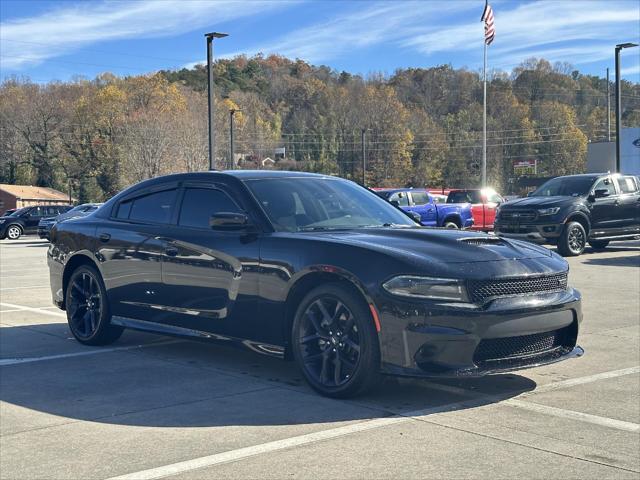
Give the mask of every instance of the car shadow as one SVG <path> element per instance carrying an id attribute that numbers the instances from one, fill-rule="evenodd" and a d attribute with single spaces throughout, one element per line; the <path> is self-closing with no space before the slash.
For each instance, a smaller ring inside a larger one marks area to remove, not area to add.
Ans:
<path id="1" fill-rule="evenodd" d="M 507 374 L 466 381 L 457 380 L 432 382 L 419 379 L 384 377 L 374 389 L 366 395 L 350 400 L 338 400 L 323 397 L 313 392 L 302 379 L 295 364 L 226 346 L 171 338 L 126 331 L 120 341 L 96 354 L 69 356 L 81 352 L 87 352 L 98 347 L 83 347 L 69 337 L 64 323 L 53 323 L 24 326 L 2 326 L 2 343 L 13 346 L 10 352 L 20 352 L 21 345 L 31 348 L 41 343 L 38 352 L 20 355 L 26 357 L 59 356 L 49 360 L 0 366 L 0 400 L 6 403 L 7 421 L 2 426 L 3 432 L 9 433 L 39 425 L 67 423 L 68 419 L 120 425 L 166 427 L 265 426 L 331 423 L 380 418 L 395 414 L 414 414 L 427 415 L 444 411 L 464 410 L 498 402 L 534 389 L 537 383 L 520 375 Z M 26 419 L 20 415 L 21 409 L 32 411 Z M 20 407 L 10 413 L 11 406 Z M 145 348 L 134 348 L 141 343 Z"/>
<path id="2" fill-rule="evenodd" d="M 610 266 L 633 267 L 640 268 L 640 254 L 635 256 L 606 257 L 597 257 L 587 258 L 583 263 L 589 265 Z"/>

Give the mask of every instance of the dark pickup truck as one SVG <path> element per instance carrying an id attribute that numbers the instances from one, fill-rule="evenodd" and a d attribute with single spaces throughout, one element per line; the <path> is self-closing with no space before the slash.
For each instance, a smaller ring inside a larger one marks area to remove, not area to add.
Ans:
<path id="1" fill-rule="evenodd" d="M 507 202 L 499 207 L 495 223 L 495 234 L 501 237 L 517 238 L 535 242 L 556 244 L 560 254 L 567 256 L 581 255 L 588 243 L 595 249 L 604 249 L 611 240 L 621 240 L 634 239 L 640 237 L 640 186 L 638 177 L 618 174 L 585 174 L 553 178 L 545 183 L 527 197 Z"/>
<path id="2" fill-rule="evenodd" d="M 470 228 L 474 221 L 469 203 L 454 204 L 450 203 L 445 204 L 435 202 L 430 193 L 422 189 L 406 188 L 408 189 L 378 189 L 375 193 L 404 210 L 420 216 L 420 223 L 425 226 L 429 226 L 451 228 Z"/>

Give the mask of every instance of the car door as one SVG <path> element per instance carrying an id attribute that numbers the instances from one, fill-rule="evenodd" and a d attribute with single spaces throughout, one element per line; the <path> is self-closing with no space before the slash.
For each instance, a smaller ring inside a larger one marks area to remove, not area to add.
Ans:
<path id="1" fill-rule="evenodd" d="M 155 321 L 163 306 L 165 294 L 163 290 L 161 264 L 166 244 L 163 238 L 164 232 L 175 216 L 178 184 L 157 186 L 136 192 L 118 203 L 111 213 L 111 218 L 100 223 L 96 231 L 96 256 L 99 260 L 113 315 L 148 321 Z"/>
<path id="2" fill-rule="evenodd" d="M 214 229 L 211 225 L 211 216 L 218 213 L 245 213 L 230 191 L 222 184 L 210 185 L 194 183 L 184 185 L 177 224 L 168 228 L 164 235 L 167 245 L 162 267 L 162 276 L 167 294 L 164 299 L 165 310 L 161 317 L 163 323 L 196 331 L 256 340 L 260 318 L 256 310 L 256 299 L 258 291 L 259 237 L 255 231 Z"/>
<path id="3" fill-rule="evenodd" d="M 437 209 L 430 196 L 426 192 L 420 191 L 410 191 L 411 201 L 410 205 L 408 209 L 414 211 L 420 215 L 422 225 L 429 226 L 437 226 Z"/>
<path id="4" fill-rule="evenodd" d="M 592 189 L 592 194 L 599 190 L 606 191 L 607 196 L 596 198 L 594 194 L 590 196 L 591 221 L 591 236 L 597 237 L 601 236 L 614 235 L 618 233 L 622 225 L 621 217 L 620 204 L 617 190 L 611 177 L 607 176 L 598 180 Z"/>
<path id="5" fill-rule="evenodd" d="M 640 186 L 634 176 L 626 175 L 628 176 L 619 176 L 615 178 L 620 194 L 618 199 L 619 203 L 619 208 L 621 223 L 620 228 L 626 233 L 635 233 L 640 232 Z"/>
<path id="6" fill-rule="evenodd" d="M 41 219 L 44 215 L 44 207 L 38 206 L 33 206 L 26 216 L 22 216 L 25 224 L 24 232 L 25 234 L 34 233 L 37 229 L 38 224 Z"/>

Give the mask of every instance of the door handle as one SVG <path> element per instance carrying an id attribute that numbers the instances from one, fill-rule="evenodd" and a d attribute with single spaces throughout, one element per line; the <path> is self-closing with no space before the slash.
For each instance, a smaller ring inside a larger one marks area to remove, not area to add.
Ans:
<path id="1" fill-rule="evenodd" d="M 105 233 L 101 233 L 100 235 L 99 233 L 99 238 L 101 242 L 105 243 L 109 241 L 111 237 L 110 234 Z"/>
<path id="2" fill-rule="evenodd" d="M 165 253 L 167 256 L 174 257 L 178 255 L 178 253 L 179 253 L 177 248 L 172 246 L 170 246 L 165 248 Z"/>

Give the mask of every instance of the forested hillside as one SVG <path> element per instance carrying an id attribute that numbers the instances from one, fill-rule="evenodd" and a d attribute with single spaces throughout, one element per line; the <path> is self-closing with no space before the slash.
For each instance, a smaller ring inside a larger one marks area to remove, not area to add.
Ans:
<path id="1" fill-rule="evenodd" d="M 272 167 L 323 172 L 360 180 L 362 173 L 362 131 L 366 135 L 367 175 L 369 185 L 476 186 L 480 180 L 478 167 L 482 154 L 482 83 L 478 72 L 444 66 L 422 69 L 400 69 L 391 76 L 373 75 L 365 78 L 276 56 L 216 61 L 215 76 L 217 104 L 216 133 L 218 166 L 229 166 L 229 109 L 236 109 L 236 154 L 242 154 L 242 168 L 258 168 L 265 157 L 274 158 L 274 148 L 286 147 L 286 158 Z M 66 191 L 70 187 L 80 200 L 103 200 L 134 181 L 171 172 L 207 169 L 207 123 L 206 68 L 198 66 L 193 69 L 122 78 L 106 73 L 95 79 L 42 85 L 23 79 L 6 80 L 0 87 L 0 182 L 51 186 Z M 581 74 L 569 65 L 531 59 L 510 73 L 493 72 L 488 89 L 488 180 L 494 187 L 507 193 L 513 175 L 513 160 L 537 158 L 539 175 L 546 176 L 580 172 L 584 168 L 587 142 L 606 140 L 606 79 Z M 640 84 L 623 83 L 623 126 L 640 126 Z"/>

